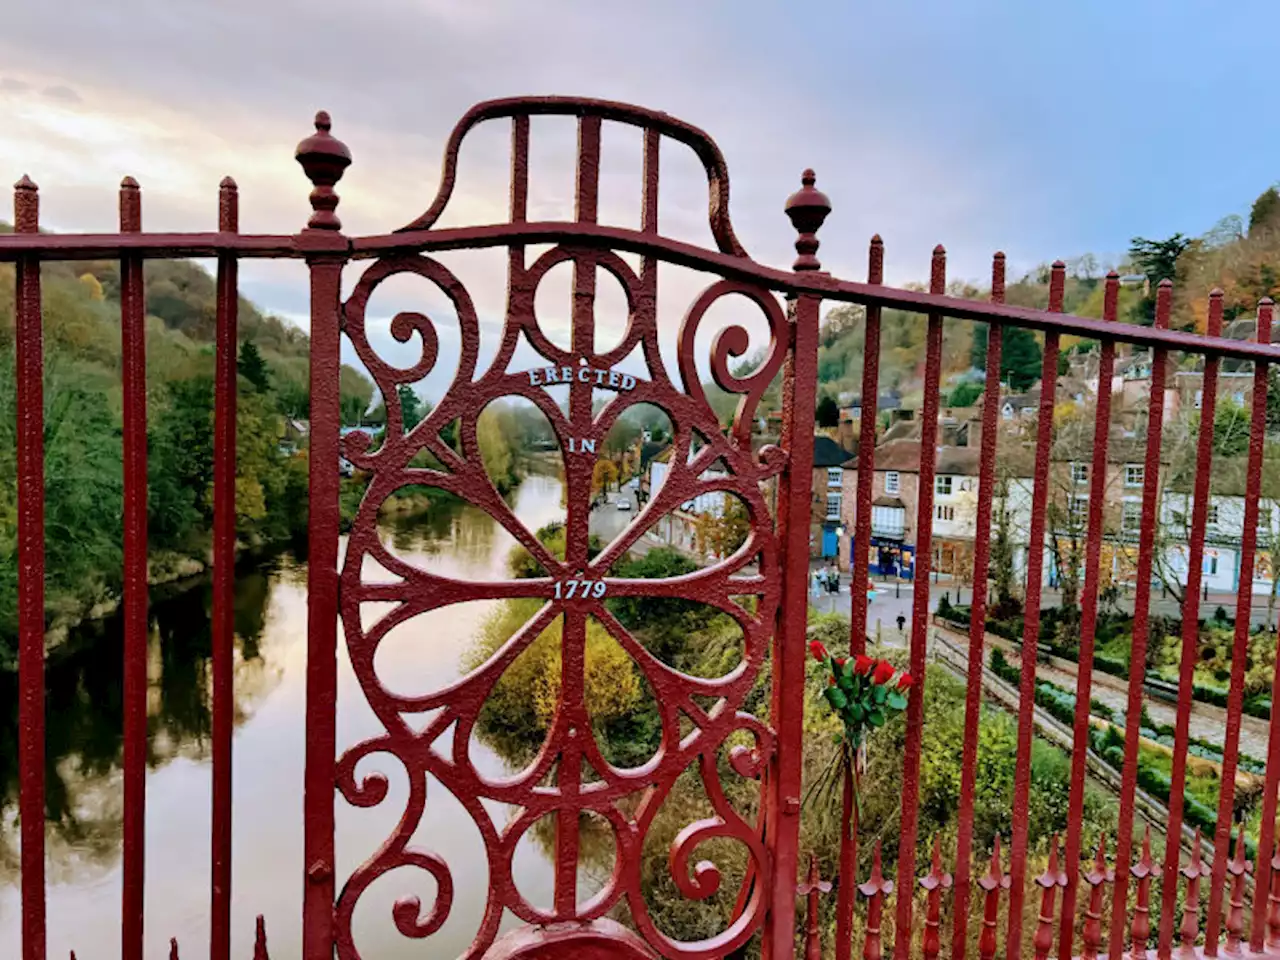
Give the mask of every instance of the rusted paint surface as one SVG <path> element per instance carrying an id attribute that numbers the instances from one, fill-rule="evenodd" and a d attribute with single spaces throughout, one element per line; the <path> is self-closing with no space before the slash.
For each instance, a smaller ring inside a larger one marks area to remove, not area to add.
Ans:
<path id="1" fill-rule="evenodd" d="M 1199 610 L 1208 510 L 1212 495 L 1210 486 L 1219 367 L 1219 359 L 1211 356 L 1205 360 L 1200 427 L 1197 447 L 1185 607 L 1183 611 L 1179 676 L 1180 707 L 1175 720 L 1175 737 L 1168 806 L 1168 834 L 1177 837 L 1182 829 L 1187 755 L 1194 675 L 1199 656 Z M 1163 869 L 1169 879 L 1162 887 L 1159 937 L 1157 947 L 1158 956 L 1167 959 L 1172 948 L 1176 903 L 1179 844 L 1167 844 Z M 1207 330 L 1213 336 L 1221 332 L 1224 300 L 1221 290 L 1214 290 L 1210 297 Z"/>
<path id="2" fill-rule="evenodd" d="M 17 260 L 16 281 L 15 377 L 16 381 L 18 605 L 19 741 L 23 960 L 45 960 L 46 948 L 45 838 L 44 827 L 46 786 L 45 781 L 44 581 L 45 571 L 44 532 L 44 437 L 43 348 L 41 305 L 40 262 L 33 256 Z M 14 235 L 29 240 L 39 231 L 38 188 L 25 174 L 14 188 Z"/>
<path id="3" fill-rule="evenodd" d="M 231 253 L 218 258 L 215 342 L 215 398 L 212 638 L 212 772 L 210 960 L 230 960 L 232 833 L 232 739 L 234 719 L 234 606 L 236 434 L 238 358 L 238 264 Z M 238 190 L 230 176 L 219 184 L 219 230 L 230 234 L 238 230 Z M 261 933 L 265 953 L 265 932 Z"/>
<path id="4" fill-rule="evenodd" d="M 921 427 L 916 545 L 909 669 L 916 682 L 910 689 L 907 709 L 901 794 L 902 798 L 897 879 L 898 890 L 909 891 L 914 887 L 921 743 L 929 614 L 930 574 L 932 558 L 932 532 L 942 353 L 942 315 L 930 314 L 927 325 L 924 394 Z M 898 960 L 907 960 L 911 947 L 913 897 L 900 895 L 896 904 L 894 957 Z M 946 253 L 941 244 L 934 249 L 931 265 L 930 291 L 939 295 L 946 286 Z"/>
<path id="5" fill-rule="evenodd" d="M 142 258 L 130 253 L 120 260 L 121 301 L 124 489 L 123 508 L 124 562 L 123 595 L 123 703 L 124 725 L 123 750 L 123 895 L 121 931 L 123 960 L 142 960 L 144 927 L 145 803 L 147 740 L 147 686 L 148 596 L 147 569 L 147 454 L 146 431 L 145 306 Z M 141 232 L 141 197 L 137 182 L 126 176 L 120 188 L 120 227 L 123 234 Z"/>
<path id="6" fill-rule="evenodd" d="M 1161 286 L 1154 328 L 1116 322 L 1117 276 L 1107 277 L 1103 320 L 1062 315 L 1063 267 L 1054 265 L 1049 311 L 1003 304 L 1003 257 L 995 260 L 990 304 L 945 296 L 945 252 L 935 250 L 928 293 L 883 286 L 883 244 L 872 240 L 867 283 L 838 280 L 821 271 L 817 234 L 832 205 L 808 170 L 784 207 L 796 235 L 792 270 L 763 266 L 747 256 L 730 222 L 728 166 L 705 132 L 661 113 L 604 101 L 536 97 L 480 103 L 461 120 L 448 141 L 441 185 L 427 212 L 396 233 L 352 239 L 340 231 L 337 186 L 352 157 L 323 112 L 296 155 L 312 185 L 310 221 L 296 237 L 239 234 L 234 182 L 223 181 L 216 233 L 143 234 L 136 183 L 123 184 L 118 235 L 39 235 L 34 183 L 16 185 L 16 233 L 0 237 L 0 261 L 17 261 L 17 336 L 23 960 L 44 960 L 42 419 L 39 260 L 120 258 L 122 264 L 126 597 L 123 956 L 140 958 L 144 880 L 146 510 L 145 379 L 141 270 L 148 257 L 217 256 L 211 958 L 229 960 L 236 314 L 236 261 L 250 256 L 304 258 L 312 287 L 312 429 L 303 934 L 305 960 L 358 960 L 351 919 L 369 885 L 403 866 L 434 879 L 434 901 L 398 901 L 382 920 L 426 948 L 453 908 L 452 865 L 409 838 L 419 826 L 430 844 L 429 777 L 475 817 L 492 881 L 468 958 L 724 957 L 760 934 L 765 960 L 787 960 L 796 950 L 808 562 L 817 341 L 823 300 L 867 305 L 854 544 L 851 649 L 864 646 L 880 322 L 885 307 L 928 314 L 911 671 L 924 678 L 943 316 L 990 323 L 974 579 L 988 575 L 1002 329 L 1011 324 L 1047 332 L 1030 540 L 1043 540 L 1057 339 L 1066 332 L 1101 340 L 1100 384 L 1111 381 L 1117 342 L 1155 348 L 1133 655 L 1141 657 L 1147 635 L 1166 352 L 1206 353 L 1205 420 L 1211 422 L 1218 364 L 1227 357 L 1258 361 L 1241 581 L 1252 579 L 1266 366 L 1280 357 L 1270 339 L 1271 303 L 1259 307 L 1259 343 L 1221 339 L 1221 297 L 1211 299 L 1208 336 L 1168 330 L 1170 288 Z M 1115 874 L 1100 847 L 1093 870 L 1078 878 L 1091 656 L 1097 614 L 1110 391 L 1102 391 L 1097 408 L 1065 864 L 1042 873 L 1035 956 L 1071 957 L 1079 880 L 1091 887 L 1082 937 L 1085 957 L 1101 951 L 1104 890 L 1114 880 L 1111 955 L 1129 938 L 1134 958 L 1145 955 L 1151 880 L 1159 875 L 1147 848 L 1131 866 L 1140 682 L 1132 683 Z M 542 564 L 546 577 L 496 582 L 450 581 L 395 558 L 375 534 L 378 506 L 405 484 L 436 485 L 488 513 Z M 374 661 L 390 629 L 458 602 L 538 597 L 543 607 L 490 661 L 444 690 L 393 692 Z M 555 558 L 519 523 L 486 474 L 477 446 L 478 416 L 502 397 L 525 397 L 547 417 L 564 456 L 568 533 L 565 560 Z M 724 882 L 718 867 L 696 857 L 707 841 L 729 839 L 746 851 L 747 875 L 726 928 L 705 942 L 677 943 L 658 930 L 643 899 L 638 864 L 647 833 L 680 772 L 697 765 L 715 816 L 686 825 L 669 850 L 670 873 L 681 896 L 703 900 Z M 555 617 L 563 617 L 561 694 L 545 745 L 527 769 L 496 782 L 476 771 L 468 751 L 480 710 L 501 673 Z M 622 412 L 638 402 L 662 406 L 675 424 L 671 476 L 627 530 L 594 559 L 587 548 L 593 455 L 570 443 L 602 442 Z M 617 769 L 604 762 L 584 706 L 585 639 L 588 620 L 597 619 L 637 663 L 656 699 L 665 736 L 655 756 L 641 768 Z M 718 680 L 684 676 L 657 660 L 610 614 L 603 597 L 681 597 L 712 605 L 734 618 L 744 632 L 742 664 Z M 700 494 L 719 491 L 741 498 L 752 523 L 741 550 L 686 577 L 639 581 L 611 576 L 612 567 L 654 521 Z M 393 318 L 392 335 L 421 345 L 418 362 L 401 369 L 376 353 L 366 333 L 366 304 L 380 284 L 403 275 L 424 278 L 453 303 L 462 335 L 452 387 L 425 421 L 406 433 L 396 391 L 445 362 L 432 318 L 408 311 Z M 1027 625 L 1009 875 L 996 845 L 987 874 L 980 956 L 996 956 L 1000 910 L 1010 914 L 1005 951 L 1018 958 L 1027 867 L 1029 721 L 1037 630 Z M 480 122 L 511 122 L 509 222 L 438 228 L 453 190 L 463 139 Z M 951 956 L 964 960 L 970 887 L 985 591 L 976 590 L 970 636 Z M 531 116 L 573 116 L 579 125 L 573 220 L 528 221 Z M 409 795 L 393 834 L 346 876 L 334 861 L 334 794 L 360 808 L 385 804 L 389 780 L 379 771 L 356 777 L 356 765 L 373 754 L 408 773 Z M 663 237 L 658 223 L 661 148 L 692 149 L 706 176 L 711 250 Z M 467 288 L 432 254 L 460 249 L 504 248 L 509 266 L 505 327 L 494 358 L 482 367 L 478 317 Z M 644 149 L 639 229 L 598 224 L 602 131 L 616 122 L 640 129 Z M 903 767 L 895 957 L 913 956 L 912 921 L 923 692 L 910 691 Z M 359 432 L 340 442 L 337 383 L 343 334 L 387 398 L 388 438 L 376 451 Z M 1244 860 L 1228 861 L 1229 816 L 1220 815 L 1215 859 L 1183 871 L 1193 891 L 1211 873 L 1208 954 L 1224 920 L 1231 952 L 1244 938 Z M 552 904 L 528 903 L 511 876 L 515 845 L 544 816 L 556 823 Z M 360 744 L 335 742 L 336 647 L 341 633 L 362 691 L 385 732 Z M 750 345 L 742 327 L 723 329 L 703 359 L 693 344 L 707 312 L 726 298 L 761 315 L 769 334 L 763 365 L 740 377 L 729 369 Z M 660 348 L 656 279 L 662 262 L 708 275 L 679 328 L 672 370 Z M 617 861 L 601 892 L 583 903 L 577 893 L 579 817 L 601 817 L 616 836 Z M 573 266 L 570 346 L 553 344 L 534 307 L 540 281 L 559 263 Z M 1251 944 L 1280 940 L 1280 857 L 1260 856 Z M 616 278 L 628 302 L 627 330 L 616 349 L 596 344 L 596 268 Z M 339 566 L 337 458 L 345 456 L 372 477 Z M 838 960 L 852 953 L 857 832 L 842 836 L 836 923 Z M 925 893 L 923 956 L 939 956 L 947 878 L 936 839 L 931 871 L 918 883 Z M 1190 548 L 1193 581 L 1184 622 L 1194 623 L 1211 461 L 1202 435 Z M 766 388 L 781 375 L 784 429 L 778 445 L 755 449 L 751 429 Z M 1222 807 L 1229 812 L 1242 705 L 1240 669 L 1231 678 Z M 875 859 L 863 954 L 880 956 L 879 919 L 892 885 Z M 513 357 L 524 340 L 568 389 L 564 407 Z M 1271 851 L 1280 757 L 1274 737 L 1269 754 L 1261 849 Z M 720 777 L 759 781 L 758 820 L 732 808 Z M 708 367 L 714 381 L 741 401 L 725 432 L 700 385 Z M 746 714 L 742 704 L 768 662 L 772 671 L 770 721 Z M 1171 943 L 1177 852 L 1165 882 L 1161 948 Z M 606 378 L 633 351 L 644 363 L 629 390 Z M 813 879 L 803 950 L 817 950 L 813 909 L 829 884 Z M 1191 706 L 1185 661 L 1176 743 L 1185 746 Z M 1043 556 L 1031 551 L 1028 611 L 1038 609 Z M 483 811 L 486 800 L 514 806 L 517 816 L 500 827 Z M 368 262 L 343 301 L 342 271 L 354 259 Z M 508 910 L 527 926 L 499 938 L 498 923 Z M 634 932 L 604 920 L 619 905 L 635 920 Z M 366 558 L 391 571 L 393 582 L 365 577 Z M 258 919 L 254 960 L 266 960 L 265 925 Z M 460 445 L 447 447 L 439 431 L 456 420 Z M 564 593 L 569 582 L 594 584 L 588 595 Z M 1176 834 L 1182 806 L 1175 796 L 1169 825 Z M 1135 910 L 1126 902 L 1129 877 L 1138 885 Z M 1183 931 L 1199 921 L 1196 892 Z M 365 623 L 363 607 L 391 604 Z M 410 465 L 425 450 L 438 466 Z M 529 245 L 553 245 L 530 260 Z M 620 254 L 639 254 L 638 272 Z"/>
<path id="7" fill-rule="evenodd" d="M 1251 410 L 1251 422 L 1245 495 L 1240 568 L 1225 731 L 1221 780 L 1211 875 L 1209 907 L 1205 938 L 1205 952 L 1208 957 L 1217 955 L 1227 871 L 1239 752 L 1239 745 L 1252 610 L 1254 570 L 1258 537 L 1257 530 L 1267 423 L 1268 383 L 1268 364 L 1258 362 L 1255 366 Z M 1260 342 L 1271 342 L 1271 312 L 1264 303 L 1258 312 L 1257 337 Z M 1197 461 L 1197 473 L 1211 469 L 1207 461 Z"/>
<path id="8" fill-rule="evenodd" d="M 1106 500 L 1108 449 L 1112 397 L 1111 390 L 1100 388 L 1096 400 L 1092 459 L 1090 466 L 1090 495 L 1085 560 L 1085 579 L 1082 592 L 1080 653 L 1073 731 L 1070 786 L 1064 863 L 1067 879 L 1059 928 L 1058 960 L 1070 960 L 1074 952 L 1076 907 L 1081 856 L 1081 836 L 1086 770 L 1094 652 L 1099 596 L 1101 551 Z M 1117 318 L 1119 275 L 1113 269 L 1105 279 L 1103 317 L 1114 322 Z M 1100 348 L 1098 383 L 1111 384 L 1114 369 L 1115 343 L 1105 339 Z"/>
<path id="9" fill-rule="evenodd" d="M 979 474 L 979 489 L 975 531 L 974 569 L 967 667 L 964 739 L 962 755 L 956 850 L 952 948 L 954 960 L 964 960 L 967 950 L 974 806 L 977 764 L 977 741 L 982 700 L 982 672 L 984 665 L 992 507 L 995 491 L 995 464 L 998 434 L 998 413 L 1001 384 L 1000 370 L 1003 332 L 999 324 L 988 325 L 988 336 Z M 991 300 L 1002 304 L 1005 294 L 1006 258 L 1002 251 L 993 256 Z"/>
<path id="10" fill-rule="evenodd" d="M 1149 633 L 1149 620 L 1157 521 L 1159 515 L 1161 451 L 1168 352 L 1158 347 L 1153 352 L 1152 373 L 1148 411 L 1142 506 L 1130 663 L 1145 664 Z M 1115 871 L 1108 951 L 1110 956 L 1118 956 L 1122 950 L 1126 927 L 1129 869 L 1131 861 L 1134 808 L 1145 672 L 1136 669 L 1130 673 L 1126 715 L 1124 760 L 1116 843 Z M 1158 286 L 1155 321 L 1156 329 L 1168 329 L 1172 298 L 1172 282 L 1165 280 Z M 1179 696 L 1189 699 L 1191 691 L 1183 689 Z"/>

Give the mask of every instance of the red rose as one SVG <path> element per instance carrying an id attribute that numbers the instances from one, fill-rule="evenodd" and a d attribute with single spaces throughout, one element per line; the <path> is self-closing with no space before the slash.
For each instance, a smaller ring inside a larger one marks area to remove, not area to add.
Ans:
<path id="1" fill-rule="evenodd" d="M 900 690 L 906 690 L 913 686 L 915 682 L 914 677 L 908 673 L 903 673 L 899 679 L 896 687 Z"/>
<path id="2" fill-rule="evenodd" d="M 882 685 L 888 682 L 892 677 L 895 672 L 894 666 L 887 661 L 882 660 L 876 664 L 873 676 L 873 682 L 878 685 Z"/>
<path id="3" fill-rule="evenodd" d="M 820 661 L 826 660 L 828 656 L 828 652 L 823 644 L 817 640 L 812 640 L 809 646 L 810 651 L 815 660 Z"/>
<path id="4" fill-rule="evenodd" d="M 875 663 L 873 659 L 863 655 L 859 655 L 855 661 L 854 672 L 859 675 L 864 676 L 868 675 L 874 667 Z"/>
<path id="5" fill-rule="evenodd" d="M 835 686 L 836 682 L 835 677 L 828 677 L 828 686 Z"/>
<path id="6" fill-rule="evenodd" d="M 843 668 L 847 662 L 848 658 L 843 656 L 835 658 L 834 662 L 838 667 Z"/>

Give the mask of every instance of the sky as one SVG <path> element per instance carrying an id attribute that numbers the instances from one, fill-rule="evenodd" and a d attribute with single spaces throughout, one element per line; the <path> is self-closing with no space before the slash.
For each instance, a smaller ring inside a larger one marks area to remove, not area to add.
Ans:
<path id="1" fill-rule="evenodd" d="M 884 237 L 889 283 L 927 279 L 930 250 L 946 245 L 951 277 L 982 280 L 995 250 L 1006 250 L 1013 272 L 1092 251 L 1105 263 L 1118 259 L 1132 237 L 1203 233 L 1225 214 L 1246 214 L 1254 197 L 1280 177 L 1280 135 L 1274 124 L 1270 39 L 1280 24 L 1280 8 L 1266 2 L 1075 2 L 900 0 L 896 3 L 614 2 L 234 0 L 7 0 L 0 42 L 0 179 L 30 174 L 41 186 L 42 224 L 58 231 L 115 229 L 117 182 L 128 173 L 141 182 L 147 229 L 205 230 L 215 225 L 218 180 L 230 173 L 240 185 L 242 231 L 292 234 L 306 221 L 308 186 L 292 156 L 316 109 L 327 109 L 355 160 L 339 188 L 344 229 L 352 235 L 387 232 L 418 217 L 436 193 L 443 143 L 457 117 L 478 100 L 522 94 L 570 94 L 622 100 L 665 111 L 708 130 L 729 162 L 733 226 L 748 252 L 762 262 L 785 267 L 795 254 L 782 206 L 804 167 L 814 168 L 835 209 L 821 232 L 823 268 L 853 280 L 865 277 L 866 241 L 877 231 Z M 469 139 L 445 224 L 491 223 L 505 216 L 508 128 L 504 122 Z M 534 212 L 566 215 L 572 187 L 572 124 L 534 121 Z M 710 245 L 695 162 L 664 155 L 664 233 Z M 249 263 L 242 268 L 242 291 L 263 308 L 306 324 L 306 272 L 296 263 Z M 639 209 L 639 140 L 605 133 L 602 207 L 625 220 Z M 500 317 L 502 276 L 497 266 L 464 259 L 459 269 L 490 326 Z M 405 286 L 380 308 L 383 320 L 422 294 Z M 672 297 L 698 288 L 677 282 Z"/>

